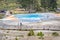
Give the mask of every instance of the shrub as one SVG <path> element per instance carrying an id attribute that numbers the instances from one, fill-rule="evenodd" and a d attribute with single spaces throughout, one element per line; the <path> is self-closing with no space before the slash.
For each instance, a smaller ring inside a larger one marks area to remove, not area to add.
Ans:
<path id="1" fill-rule="evenodd" d="M 60 35 L 56 32 L 54 32 L 53 31 L 52 36 L 58 36 Z"/>
<path id="2" fill-rule="evenodd" d="M 30 30 L 29 34 L 28 32 L 28 36 L 34 36 L 35 35 L 33 30 Z"/>
<path id="3" fill-rule="evenodd" d="M 42 32 L 38 32 L 37 35 L 38 37 L 39 35 L 42 40 L 44 35 Z"/>
<path id="4" fill-rule="evenodd" d="M 15 39 L 16 40 L 18 40 L 17 36 Z"/>

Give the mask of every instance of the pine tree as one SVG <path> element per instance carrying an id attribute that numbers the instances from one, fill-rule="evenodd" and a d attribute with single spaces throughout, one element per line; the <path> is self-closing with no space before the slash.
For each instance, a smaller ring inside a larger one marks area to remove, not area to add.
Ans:
<path id="1" fill-rule="evenodd" d="M 49 6 L 50 10 L 51 11 L 55 11 L 57 8 L 57 1 L 55 0 L 50 0 L 50 5 L 49 3 L 50 7 Z"/>
<path id="2" fill-rule="evenodd" d="M 41 7 L 50 11 L 55 11 L 57 8 L 57 0 L 41 0 Z"/>

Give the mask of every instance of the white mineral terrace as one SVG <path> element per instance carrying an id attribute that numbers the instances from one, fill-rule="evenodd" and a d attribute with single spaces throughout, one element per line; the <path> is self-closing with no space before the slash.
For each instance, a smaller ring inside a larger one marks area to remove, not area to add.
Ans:
<path id="1" fill-rule="evenodd" d="M 14 15 L 1 19 L 0 20 L 0 28 L 5 29 L 45 29 L 56 30 L 60 30 L 60 16 L 57 14 L 48 14 L 49 15 L 51 16 L 46 19 L 50 18 L 52 19 L 46 20 L 41 20 L 38 22 L 23 22 L 17 18 L 15 17 L 14 16 Z M 53 17 L 50 15 L 55 15 Z M 45 15 L 44 13 L 43 15 Z M 32 15 L 32 14 L 31 13 L 31 15 Z M 33 18 L 33 20 L 34 20 L 34 19 Z M 47 15 L 47 14 L 46 14 L 46 15 Z"/>
<path id="2" fill-rule="evenodd" d="M 56 32 L 59 33 L 59 35 L 60 35 L 60 31 L 57 31 L 57 30 L 60 30 L 60 16 L 56 14 L 54 14 L 55 15 L 55 18 L 49 20 L 43 20 L 39 22 L 21 22 L 18 19 L 12 16 L 10 16 L 3 19 L 0 19 L 0 29 L 3 29 L 3 30 L 0 30 L 0 40 L 16 40 L 16 36 L 18 38 L 18 40 L 42 40 L 42 39 L 39 39 L 39 37 L 38 36 L 36 36 L 38 32 L 43 32 L 44 33 L 44 40 L 60 40 L 60 36 L 54 37 L 52 36 L 52 32 Z M 18 30 L 12 30 L 12 29 L 33 29 L 34 30 L 35 36 L 31 36 L 29 37 L 27 35 L 29 31 L 18 31 Z M 7 30 L 7 29 L 10 29 L 10 30 Z M 5 29 L 5 30 L 4 30 Z"/>

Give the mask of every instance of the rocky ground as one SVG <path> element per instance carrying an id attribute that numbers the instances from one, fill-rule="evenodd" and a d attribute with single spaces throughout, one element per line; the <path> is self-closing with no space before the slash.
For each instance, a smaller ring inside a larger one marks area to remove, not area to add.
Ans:
<path id="1" fill-rule="evenodd" d="M 0 40 L 41 40 L 43 39 L 41 39 L 37 36 L 36 35 L 38 31 L 33 31 L 35 32 L 35 36 L 27 36 L 27 33 L 30 31 L 23 31 L 11 30 L 0 30 Z M 51 34 L 53 31 L 47 31 L 41 30 L 44 34 L 44 39 L 43 40 L 60 40 L 60 36 L 55 37 L 51 36 Z M 56 32 L 60 33 L 60 31 L 54 31 Z"/>

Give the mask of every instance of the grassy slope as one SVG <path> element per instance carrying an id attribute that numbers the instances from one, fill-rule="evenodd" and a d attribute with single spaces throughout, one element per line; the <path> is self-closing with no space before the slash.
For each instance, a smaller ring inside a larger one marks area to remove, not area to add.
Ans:
<path id="1" fill-rule="evenodd" d="M 4 14 L 0 14 L 0 19 L 3 18 Z"/>
<path id="2" fill-rule="evenodd" d="M 58 0 L 57 3 L 59 4 L 56 6 L 60 8 L 60 0 Z"/>

